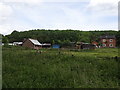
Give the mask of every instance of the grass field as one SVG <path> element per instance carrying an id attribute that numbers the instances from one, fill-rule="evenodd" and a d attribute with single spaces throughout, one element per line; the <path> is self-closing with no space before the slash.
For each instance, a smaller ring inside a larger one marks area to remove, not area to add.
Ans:
<path id="1" fill-rule="evenodd" d="M 48 49 L 41 49 L 42 53 L 38 53 L 34 50 L 26 49 L 24 49 L 20 47 L 11 47 L 7 48 L 3 47 L 3 58 L 2 62 L 3 70 L 3 88 L 117 88 L 119 87 L 119 83 L 118 76 L 119 78 L 118 69 L 118 64 L 119 62 L 115 59 L 112 57 L 118 56 L 118 49 L 113 48 L 109 49 L 108 48 L 92 50 L 72 51 L 68 50 Z"/>

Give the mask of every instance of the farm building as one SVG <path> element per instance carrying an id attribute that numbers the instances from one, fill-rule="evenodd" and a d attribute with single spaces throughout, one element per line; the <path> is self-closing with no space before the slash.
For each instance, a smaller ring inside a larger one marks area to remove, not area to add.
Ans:
<path id="1" fill-rule="evenodd" d="M 60 45 L 56 44 L 52 45 L 52 48 L 60 48 Z"/>
<path id="2" fill-rule="evenodd" d="M 77 42 L 70 42 L 70 47 L 74 49 L 75 49 L 76 43 Z"/>
<path id="3" fill-rule="evenodd" d="M 42 48 L 50 48 L 51 46 L 51 44 L 49 43 L 44 43 L 43 45 L 42 43 Z"/>
<path id="4" fill-rule="evenodd" d="M 13 45 L 18 46 L 22 46 L 22 43 L 24 42 L 13 42 Z"/>
<path id="5" fill-rule="evenodd" d="M 100 48 L 99 43 L 95 41 L 94 41 L 91 43 L 97 47 L 95 48 Z"/>
<path id="6" fill-rule="evenodd" d="M 14 44 L 12 43 L 8 43 L 8 45 L 12 46 Z"/>
<path id="7" fill-rule="evenodd" d="M 81 43 L 77 43 L 76 46 L 77 49 L 95 49 L 97 47 L 93 44 L 87 43 L 79 42 Z"/>
<path id="8" fill-rule="evenodd" d="M 97 47 L 95 45 L 87 43 L 83 43 L 81 46 L 81 49 L 95 49 Z"/>
<path id="9" fill-rule="evenodd" d="M 100 36 L 100 42 L 102 45 L 102 47 L 113 48 L 117 47 L 116 46 L 116 37 L 115 36 L 103 35 L 105 36 Z"/>
<path id="10" fill-rule="evenodd" d="M 98 42 L 94 41 L 93 40 L 92 44 L 98 46 Z"/>
<path id="11" fill-rule="evenodd" d="M 34 49 L 38 49 L 42 48 L 42 44 L 37 40 L 33 39 L 26 39 L 25 41 L 24 39 L 22 46 L 25 47 L 31 48 Z"/>
<path id="12" fill-rule="evenodd" d="M 81 49 L 81 44 L 82 46 L 83 42 L 77 42 L 76 44 L 76 48 L 79 49 Z"/>
<path id="13" fill-rule="evenodd" d="M 7 44 L 5 45 L 13 46 L 13 43 L 6 43 Z M 5 44 L 5 43 L 0 43 L 1 46 L 4 46 Z"/>

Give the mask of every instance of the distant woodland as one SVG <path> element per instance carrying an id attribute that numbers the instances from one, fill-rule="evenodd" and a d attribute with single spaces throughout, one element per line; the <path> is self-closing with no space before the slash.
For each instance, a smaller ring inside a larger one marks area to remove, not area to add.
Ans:
<path id="1" fill-rule="evenodd" d="M 66 45 L 70 43 L 71 42 L 79 42 L 92 43 L 90 42 L 95 41 L 99 42 L 99 36 L 104 35 L 115 35 L 117 40 L 117 46 L 120 46 L 119 43 L 120 45 L 120 31 L 115 31 L 111 30 L 107 31 L 88 31 L 72 30 L 52 30 L 38 29 L 34 29 L 36 30 L 22 31 L 20 32 L 16 30 L 14 30 L 11 34 L 7 35 L 4 36 L 3 34 L 2 37 L 3 35 L 2 40 L 2 42 L 5 43 L 19 42 L 24 40 L 26 38 L 31 38 L 39 40 L 39 42 L 44 43 L 48 43 L 57 44 Z"/>

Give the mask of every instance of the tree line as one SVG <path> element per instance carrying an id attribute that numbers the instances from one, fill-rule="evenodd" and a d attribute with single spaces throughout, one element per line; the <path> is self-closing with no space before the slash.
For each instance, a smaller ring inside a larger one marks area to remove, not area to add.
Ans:
<path id="1" fill-rule="evenodd" d="M 120 39 L 120 31 L 115 31 L 111 30 L 107 31 L 98 31 L 100 30 L 92 31 L 88 31 L 72 30 L 52 30 L 38 29 L 34 29 L 36 30 L 22 31 L 20 32 L 16 30 L 14 30 L 11 34 L 3 36 L 2 41 L 3 43 L 10 42 L 8 43 L 16 42 L 20 42 L 24 40 L 25 39 L 30 38 L 37 39 L 39 42 L 44 43 L 49 43 L 56 44 L 67 45 L 71 42 L 81 42 L 92 43 L 90 42 L 95 41 L 99 42 L 99 37 L 102 35 L 115 35 L 117 39 L 117 44 L 119 47 Z"/>

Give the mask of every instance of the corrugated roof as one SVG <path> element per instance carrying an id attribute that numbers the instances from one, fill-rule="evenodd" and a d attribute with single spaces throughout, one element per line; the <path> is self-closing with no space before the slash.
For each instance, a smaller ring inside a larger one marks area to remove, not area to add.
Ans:
<path id="1" fill-rule="evenodd" d="M 52 45 L 49 43 L 43 43 L 45 44 L 41 44 L 44 45 Z"/>
<path id="2" fill-rule="evenodd" d="M 24 42 L 13 42 L 13 44 L 22 44 Z"/>
<path id="3" fill-rule="evenodd" d="M 43 45 L 40 43 L 38 42 L 40 41 L 33 39 L 28 39 L 35 45 Z"/>

